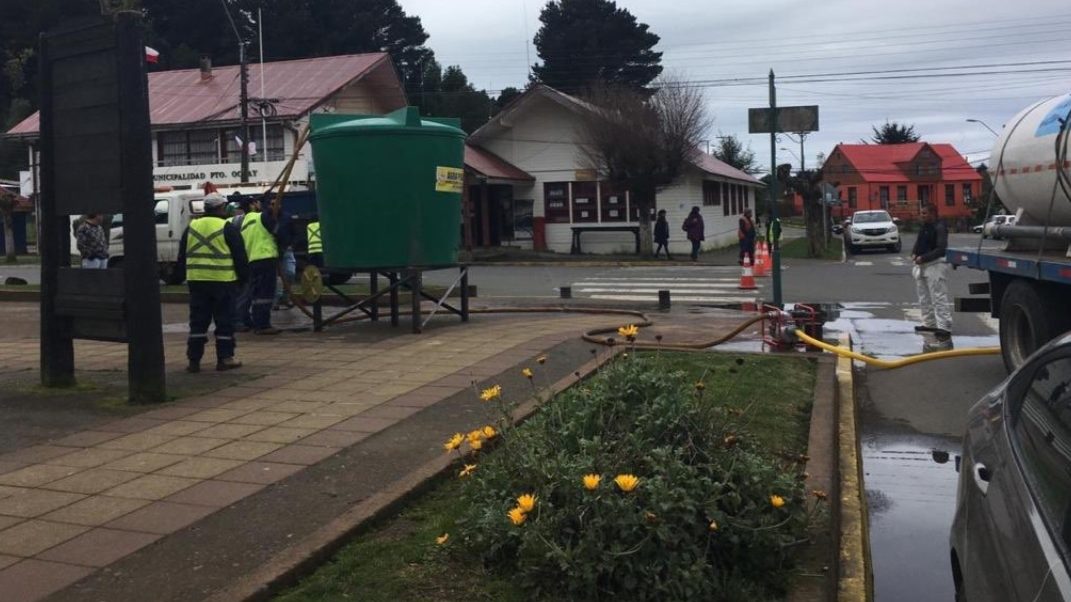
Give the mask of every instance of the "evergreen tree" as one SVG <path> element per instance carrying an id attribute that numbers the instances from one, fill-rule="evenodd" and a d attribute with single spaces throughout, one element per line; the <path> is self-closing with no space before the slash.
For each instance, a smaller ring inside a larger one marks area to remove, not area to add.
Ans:
<path id="1" fill-rule="evenodd" d="M 876 126 L 872 127 L 874 133 L 872 139 L 876 144 L 897 144 L 919 142 L 920 136 L 916 133 L 913 125 L 903 124 L 887 121 L 880 128 Z"/>
<path id="2" fill-rule="evenodd" d="M 638 22 L 630 12 L 609 0 L 551 0 L 543 9 L 540 16 L 541 26 L 533 41 L 543 63 L 533 66 L 534 77 L 537 81 L 570 94 L 577 94 L 599 83 L 603 83 L 639 89 L 645 87 L 662 73 L 660 62 L 662 53 L 652 50 L 661 38 L 648 30 L 648 25 Z"/>
<path id="3" fill-rule="evenodd" d="M 718 142 L 715 146 L 712 153 L 715 157 L 723 162 L 748 174 L 754 174 L 762 171 L 756 161 L 755 154 L 749 147 L 745 147 L 741 141 L 734 135 L 718 136 Z"/>

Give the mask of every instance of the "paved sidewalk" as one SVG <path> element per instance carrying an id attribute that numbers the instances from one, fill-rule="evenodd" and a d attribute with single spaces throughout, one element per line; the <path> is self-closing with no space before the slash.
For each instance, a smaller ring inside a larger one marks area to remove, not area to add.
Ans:
<path id="1" fill-rule="evenodd" d="M 241 337 L 239 350 L 246 367 L 235 373 L 207 372 L 192 378 L 218 381 L 222 389 L 164 405 L 124 419 L 105 421 L 0 456 L 0 600 L 34 601 L 53 594 L 54 600 L 136 600 L 138 591 L 155 591 L 155 599 L 199 599 L 230 578 L 256 567 L 298 529 L 311 529 L 438 453 L 442 433 L 471 427 L 480 406 L 471 389 L 489 377 L 506 378 L 524 364 L 557 345 L 572 345 L 555 360 L 558 379 L 588 359 L 591 345 L 578 342 L 581 331 L 635 321 L 623 315 L 545 314 L 474 315 L 469 325 L 447 318 L 433 320 L 425 334 L 415 336 L 383 324 L 362 323 L 319 333 L 288 333 L 278 337 Z M 658 325 L 643 336 L 665 333 L 667 343 L 726 330 L 740 318 L 729 312 L 716 314 L 657 314 Z M 25 328 L 21 335 L 0 337 L 0 380 L 34 375 L 38 360 L 38 343 Z M 125 346 L 79 340 L 75 360 L 82 376 L 126 369 Z M 168 378 L 178 381 L 184 364 L 184 336 L 173 323 L 165 336 Z M 191 572 L 210 565 L 215 572 L 198 583 Z M 0 307 L 0 316 L 25 314 L 24 306 Z M 337 499 L 323 500 L 323 482 Z M 236 373 L 248 379 L 233 384 Z"/>

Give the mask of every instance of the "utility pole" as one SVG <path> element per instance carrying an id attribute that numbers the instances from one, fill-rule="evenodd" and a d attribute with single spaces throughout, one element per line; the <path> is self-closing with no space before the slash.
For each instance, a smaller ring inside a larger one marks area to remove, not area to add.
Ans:
<path id="1" fill-rule="evenodd" d="M 249 183 L 249 146 L 250 142 L 249 113 L 248 109 L 249 105 L 248 88 L 249 79 L 248 64 L 245 42 L 239 38 L 240 78 L 240 116 L 241 122 L 240 126 L 241 136 L 241 184 Z"/>
<path id="2" fill-rule="evenodd" d="M 769 73 L 769 94 L 770 110 L 769 114 L 770 148 L 771 152 L 770 167 L 771 177 L 769 191 L 771 231 L 773 238 L 772 244 L 773 284 L 773 304 L 782 307 L 781 268 L 779 238 L 778 233 L 775 227 L 778 223 L 778 210 L 777 201 L 778 195 L 776 145 L 778 126 L 778 115 L 776 99 L 775 76 L 772 68 Z"/>

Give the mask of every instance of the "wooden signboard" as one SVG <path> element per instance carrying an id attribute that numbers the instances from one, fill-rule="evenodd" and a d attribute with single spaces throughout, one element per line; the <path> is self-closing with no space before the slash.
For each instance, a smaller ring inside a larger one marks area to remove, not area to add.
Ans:
<path id="1" fill-rule="evenodd" d="M 74 338 L 128 343 L 129 398 L 134 402 L 157 402 L 165 399 L 164 363 L 153 207 L 152 157 L 146 65 L 138 13 L 127 12 L 104 18 L 75 22 L 43 35 L 40 43 L 41 118 L 41 373 L 44 386 L 68 386 L 74 383 Z M 124 257 L 120 266 L 107 269 L 82 269 L 70 266 L 71 216 L 93 213 L 106 214 L 122 213 Z"/>

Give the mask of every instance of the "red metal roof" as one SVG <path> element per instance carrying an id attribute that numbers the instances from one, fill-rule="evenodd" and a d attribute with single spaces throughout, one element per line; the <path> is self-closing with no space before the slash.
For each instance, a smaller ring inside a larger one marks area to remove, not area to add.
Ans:
<path id="1" fill-rule="evenodd" d="M 488 178 L 504 180 L 525 181 L 533 181 L 534 177 L 491 152 L 476 146 L 465 144 L 464 163 L 466 167 Z"/>
<path id="2" fill-rule="evenodd" d="M 978 181 L 982 178 L 951 144 L 918 142 L 912 143 L 882 145 L 878 144 L 838 144 L 833 153 L 840 151 L 843 155 L 856 169 L 864 180 L 874 182 L 913 182 L 907 166 L 923 148 L 928 148 L 941 158 L 942 168 L 941 180 Z"/>
<path id="3" fill-rule="evenodd" d="M 270 62 L 263 64 L 264 97 L 280 100 L 276 107 L 278 118 L 292 118 L 306 113 L 349 84 L 377 71 L 377 78 L 387 77 L 389 81 L 377 81 L 376 89 L 389 99 L 390 109 L 404 106 L 406 99 L 387 53 L 370 53 Z M 239 66 L 213 67 L 211 77 L 203 80 L 199 69 L 189 69 L 154 72 L 148 75 L 151 123 L 155 126 L 173 126 L 197 123 L 234 121 L 239 119 Z M 8 135 L 15 136 L 35 135 L 39 127 L 38 117 L 35 113 L 9 130 Z M 261 97 L 261 65 L 250 65 L 249 95 L 255 97 Z"/>

